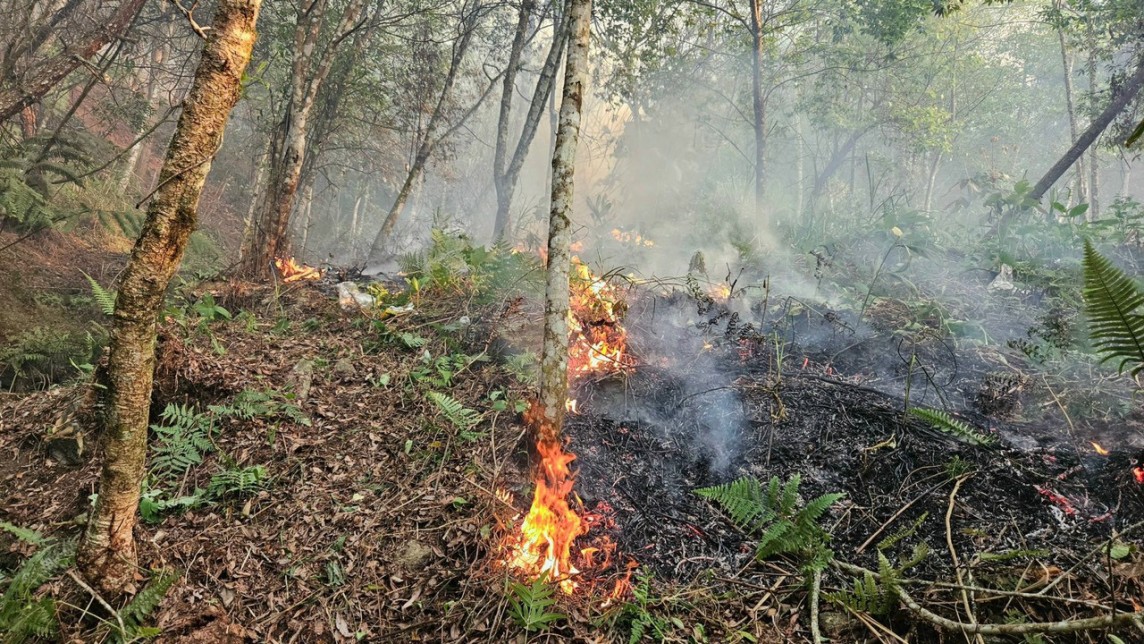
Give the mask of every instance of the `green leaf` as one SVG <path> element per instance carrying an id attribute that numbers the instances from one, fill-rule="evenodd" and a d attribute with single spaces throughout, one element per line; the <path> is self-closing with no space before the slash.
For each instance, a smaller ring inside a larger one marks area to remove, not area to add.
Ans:
<path id="1" fill-rule="evenodd" d="M 1091 337 L 1095 348 L 1105 356 L 1101 361 L 1118 360 L 1118 371 L 1123 373 L 1127 366 L 1133 377 L 1144 368 L 1144 316 L 1137 312 L 1144 303 L 1144 290 L 1109 260 L 1095 250 L 1090 241 L 1085 241 L 1083 264 L 1085 281 L 1084 296 Z"/>

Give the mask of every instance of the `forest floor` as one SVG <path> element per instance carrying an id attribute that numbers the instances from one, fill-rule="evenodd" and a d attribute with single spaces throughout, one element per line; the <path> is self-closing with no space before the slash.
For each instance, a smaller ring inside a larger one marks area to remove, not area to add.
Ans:
<path id="1" fill-rule="evenodd" d="M 854 591 L 856 569 L 903 564 L 924 542 L 927 555 L 897 574 L 914 599 L 949 618 L 1014 625 L 1079 618 L 1110 618 L 1114 628 L 1050 635 L 1051 641 L 1103 641 L 1106 633 L 1140 637 L 1123 615 L 1144 606 L 1144 559 L 1136 546 L 1144 518 L 1144 487 L 1132 479 L 1133 451 L 1113 445 L 1107 456 L 1034 439 L 1047 429 L 975 417 L 969 441 L 902 412 L 904 402 L 817 358 L 739 324 L 726 308 L 682 297 L 632 292 L 629 303 L 630 349 L 640 364 L 626 372 L 579 382 L 565 434 L 579 472 L 575 488 L 589 529 L 579 543 L 604 549 L 604 560 L 577 554 L 581 585 L 551 606 L 524 599 L 530 590 L 506 571 L 506 546 L 531 497 L 528 432 L 518 413 L 532 389 L 510 355 L 535 346 L 539 322 L 535 303 L 514 298 L 482 305 L 466 293 L 422 293 L 413 314 L 385 319 L 339 308 L 329 283 L 262 286 L 217 283 L 196 288 L 197 302 L 162 324 L 153 418 L 175 404 L 210 415 L 212 447 L 176 481 L 152 473 L 155 507 L 139 530 L 142 583 L 157 570 L 174 570 L 182 576 L 152 617 L 165 642 L 318 641 L 634 641 L 641 634 L 668 641 L 808 641 L 811 612 L 831 641 L 963 641 L 908 610 L 878 605 L 885 590 L 866 576 L 867 592 Z M 5 401 L 0 408 L 0 519 L 62 542 L 77 537 L 98 477 L 96 461 L 61 454 L 46 433 L 84 394 L 76 385 Z M 823 571 L 820 601 L 813 602 L 796 556 L 755 562 L 753 541 L 694 489 L 752 475 L 761 480 L 801 475 L 800 499 L 841 491 L 846 495 L 823 518 L 838 565 Z M 59 599 L 62 641 L 88 641 L 106 633 L 107 625 L 83 616 L 96 604 L 86 591 L 61 576 L 41 591 Z M 263 468 L 253 485 L 180 506 L 177 500 L 213 487 L 216 475 Z M 476 422 L 458 422 L 429 393 L 445 394 L 480 416 Z M 0 533 L 5 568 L 27 554 L 28 546 Z M 553 622 L 529 633 L 527 610 L 554 613 Z M 231 320 L 217 314 L 216 304 L 236 313 Z"/>

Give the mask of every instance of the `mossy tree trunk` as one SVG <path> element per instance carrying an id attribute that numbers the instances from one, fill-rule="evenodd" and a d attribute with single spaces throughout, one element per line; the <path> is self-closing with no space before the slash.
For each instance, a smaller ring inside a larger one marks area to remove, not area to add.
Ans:
<path id="1" fill-rule="evenodd" d="M 219 0 L 209 36 L 159 176 L 158 188 L 148 207 L 145 222 L 120 282 L 111 331 L 109 361 L 104 375 L 103 428 L 103 460 L 98 499 L 80 546 L 79 565 L 84 575 L 100 590 L 114 596 L 130 587 L 136 567 L 136 551 L 133 533 L 142 480 L 145 472 L 148 422 L 153 379 L 157 322 L 169 282 L 178 266 L 195 225 L 199 200 L 212 160 L 221 144 L 225 125 L 240 94 L 241 79 L 251 57 L 261 0 Z"/>
<path id="2" fill-rule="evenodd" d="M 584 91 L 587 80 L 592 0 L 573 0 L 569 12 L 569 39 L 562 100 L 560 108 L 553 162 L 551 204 L 549 228 L 543 343 L 541 362 L 540 401 L 544 419 L 540 429 L 539 442 L 558 442 L 564 418 L 568 386 L 568 350 L 569 334 L 568 319 L 570 302 L 569 285 L 571 233 L 570 218 L 573 207 L 575 159 L 578 142 Z"/>

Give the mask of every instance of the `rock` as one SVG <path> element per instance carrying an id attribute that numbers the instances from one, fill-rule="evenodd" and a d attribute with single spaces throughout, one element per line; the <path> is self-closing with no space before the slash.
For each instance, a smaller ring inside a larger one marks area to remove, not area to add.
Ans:
<path id="1" fill-rule="evenodd" d="M 299 361 L 293 368 L 290 375 L 287 380 L 287 387 L 293 391 L 298 404 L 303 403 L 307 398 L 312 385 L 314 365 L 314 361 L 308 358 Z"/>
<path id="2" fill-rule="evenodd" d="M 62 464 L 70 466 L 77 466 L 83 464 L 85 455 L 85 447 L 83 434 L 74 423 L 58 430 L 54 428 L 45 440 L 47 453 L 53 459 Z"/>
<path id="3" fill-rule="evenodd" d="M 352 361 L 347 358 L 340 358 L 335 364 L 333 369 L 335 374 L 342 376 L 351 376 L 356 375 L 356 369 Z"/>
<path id="4" fill-rule="evenodd" d="M 396 554 L 396 562 L 403 568 L 410 571 L 416 570 L 424 565 L 433 554 L 432 549 L 416 540 L 412 540 L 407 542 L 399 548 Z"/>

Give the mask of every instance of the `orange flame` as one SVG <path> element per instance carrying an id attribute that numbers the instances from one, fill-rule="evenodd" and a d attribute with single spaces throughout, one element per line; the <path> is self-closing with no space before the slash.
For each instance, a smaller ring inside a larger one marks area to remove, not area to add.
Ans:
<path id="1" fill-rule="evenodd" d="M 627 331 L 619 321 L 623 311 L 623 303 L 614 286 L 607 281 L 594 275 L 589 268 L 578 260 L 574 258 L 572 269 L 570 315 L 569 371 L 575 376 L 620 372 L 631 366 L 631 361 L 626 354 Z"/>
<path id="2" fill-rule="evenodd" d="M 304 280 L 316 280 L 321 278 L 321 272 L 319 269 L 295 262 L 294 258 L 276 258 L 274 261 L 275 266 L 283 278 L 283 282 L 287 283 Z"/>
<path id="3" fill-rule="evenodd" d="M 1090 441 L 1090 443 L 1093 447 L 1097 454 L 1104 456 L 1108 456 L 1110 452 L 1098 443 L 1094 441 Z"/>
<path id="4" fill-rule="evenodd" d="M 532 505 L 521 527 L 519 542 L 514 545 L 508 563 L 509 568 L 521 570 L 530 577 L 544 577 L 558 582 L 563 591 L 570 594 L 576 587 L 574 576 L 580 572 L 571 564 L 571 548 L 573 540 L 585 532 L 581 519 L 569 505 L 567 498 L 572 489 L 574 478 L 568 466 L 577 457 L 564 451 L 558 442 L 543 440 L 536 445 L 541 458 Z"/>
<path id="5" fill-rule="evenodd" d="M 1138 466 L 1133 468 L 1133 473 L 1136 483 L 1144 485 L 1144 466 Z"/>

